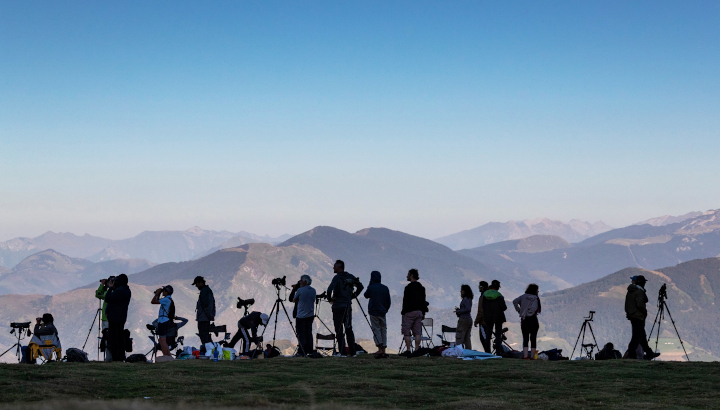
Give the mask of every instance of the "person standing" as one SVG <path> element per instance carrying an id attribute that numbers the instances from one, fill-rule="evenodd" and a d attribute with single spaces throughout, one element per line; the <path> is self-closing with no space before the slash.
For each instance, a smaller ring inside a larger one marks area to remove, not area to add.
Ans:
<path id="1" fill-rule="evenodd" d="M 388 287 L 381 283 L 381 272 L 372 270 L 370 282 L 364 294 L 365 298 L 369 299 L 368 304 L 368 313 L 370 316 L 370 320 L 374 341 L 378 349 L 374 354 L 374 358 L 389 358 L 385 351 L 387 346 L 387 328 L 386 315 L 391 305 L 390 293 Z"/>
<path id="2" fill-rule="evenodd" d="M 484 350 L 487 353 L 491 353 L 490 338 L 490 332 L 486 328 L 486 324 L 483 315 L 483 296 L 484 292 L 488 289 L 488 283 L 485 281 L 480 281 L 478 287 L 479 291 L 479 295 L 477 311 L 476 317 L 474 322 L 474 326 L 478 327 L 479 335 L 480 340 Z"/>
<path id="3" fill-rule="evenodd" d="M 426 300 L 426 292 L 424 287 L 418 282 L 419 278 L 419 273 L 417 269 L 410 269 L 407 275 L 407 279 L 410 283 L 404 288 L 403 304 L 401 312 L 402 318 L 401 329 L 408 352 L 412 345 L 411 334 L 415 341 L 414 346 L 416 351 L 420 348 L 422 336 L 422 321 L 425 315 L 428 311 L 428 303 Z"/>
<path id="4" fill-rule="evenodd" d="M 205 354 L 205 344 L 213 341 L 210 334 L 210 322 L 214 320 L 216 312 L 215 299 L 212 291 L 209 286 L 206 285 L 205 279 L 201 276 L 196 276 L 192 284 L 200 290 L 199 297 L 196 306 L 196 320 L 198 323 L 198 332 L 201 343 L 200 351 Z"/>
<path id="5" fill-rule="evenodd" d="M 483 295 L 483 317 L 486 323 L 486 329 L 489 335 L 494 336 L 493 344 L 497 355 L 502 354 L 502 327 L 506 319 L 504 312 L 508 309 L 503 296 L 499 291 L 501 283 L 497 280 L 493 280 L 488 290 Z"/>
<path id="6" fill-rule="evenodd" d="M 169 330 L 174 324 L 175 312 L 174 303 L 172 299 L 173 287 L 168 285 L 156 290 L 151 303 L 160 305 L 157 322 L 157 333 L 161 350 L 164 356 L 172 357 L 166 338 Z M 163 298 L 159 298 L 162 294 Z"/>
<path id="7" fill-rule="evenodd" d="M 473 320 L 471 315 L 472 307 L 472 300 L 474 297 L 473 293 L 469 285 L 463 284 L 460 291 L 461 300 L 460 307 L 455 310 L 458 320 L 456 330 L 456 345 L 461 345 L 466 349 L 472 349 L 471 338 L 471 333 L 473 325 Z"/>
<path id="8" fill-rule="evenodd" d="M 105 300 L 105 296 L 108 290 L 108 282 L 114 280 L 116 276 L 110 276 L 109 278 L 99 280 L 100 284 L 95 293 L 95 297 L 100 300 L 102 300 L 101 319 L 101 330 L 105 344 L 107 344 L 108 338 L 108 329 L 109 325 L 107 319 L 106 313 L 107 303 Z M 104 361 L 108 362 L 112 361 L 111 351 L 106 347 L 104 349 Z"/>
<path id="9" fill-rule="evenodd" d="M 107 304 L 106 313 L 108 324 L 108 339 L 109 349 L 111 353 L 112 361 L 124 361 L 126 357 L 125 352 L 125 340 L 124 329 L 127 318 L 128 307 L 131 299 L 131 291 L 128 285 L 128 277 L 124 274 L 120 274 L 113 280 L 108 282 L 108 289 L 105 295 L 105 300 Z"/>
<path id="10" fill-rule="evenodd" d="M 523 340 L 523 359 L 534 359 L 537 351 L 537 335 L 539 328 L 539 323 L 536 315 L 541 313 L 541 304 L 539 296 L 539 288 L 537 284 L 529 284 L 524 294 L 513 300 L 513 306 L 519 314 L 521 321 L 521 329 Z M 528 358 L 528 345 L 529 343 L 532 351 Z"/>
<path id="11" fill-rule="evenodd" d="M 314 312 L 314 305 L 316 297 L 316 290 L 311 286 L 312 280 L 309 275 L 302 275 L 300 281 L 300 287 L 296 290 L 293 301 L 294 301 L 297 309 L 296 318 L 296 325 L 299 348 L 298 353 L 304 356 L 308 355 L 313 351 L 312 328 L 313 322 L 315 317 Z"/>
<path id="12" fill-rule="evenodd" d="M 646 278 L 642 275 L 631 277 L 632 282 L 628 287 L 625 302 L 625 311 L 627 319 L 630 320 L 632 328 L 632 337 L 628 347 L 628 352 L 632 355 L 640 345 L 645 353 L 645 360 L 651 360 L 661 355 L 656 353 L 649 347 L 645 329 L 645 322 L 647 315 L 647 308 L 648 298 L 645 290 Z"/>
<path id="13" fill-rule="evenodd" d="M 333 319 L 339 352 L 334 355 L 340 357 L 345 357 L 345 339 L 347 338 L 348 351 L 350 356 L 355 356 L 356 351 L 355 346 L 355 339 L 352 327 L 352 300 L 360 294 L 364 287 L 355 276 L 345 271 L 345 263 L 341 260 L 337 260 L 333 266 L 333 270 L 335 274 L 327 290 L 327 296 L 332 306 Z"/>

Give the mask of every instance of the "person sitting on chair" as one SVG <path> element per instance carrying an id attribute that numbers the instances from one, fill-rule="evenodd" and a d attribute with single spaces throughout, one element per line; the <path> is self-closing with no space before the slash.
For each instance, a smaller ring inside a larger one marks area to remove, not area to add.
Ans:
<path id="1" fill-rule="evenodd" d="M 28 344 L 28 351 L 32 351 L 32 346 L 34 345 L 40 348 L 45 345 L 45 340 L 51 340 L 53 345 L 57 348 L 61 349 L 58 331 L 54 324 L 54 318 L 50 313 L 46 313 L 40 318 L 36 318 L 36 322 L 33 333 L 33 336 Z M 29 363 L 34 363 L 37 355 L 28 354 L 27 358 Z"/>
<path id="2" fill-rule="evenodd" d="M 243 345 L 242 354 L 245 355 L 250 352 L 250 346 L 251 342 L 255 342 L 257 345 L 257 330 L 259 325 L 267 326 L 269 319 L 267 314 L 254 311 L 245 316 L 238 321 L 238 331 L 226 346 L 232 348 L 233 348 L 242 337 L 243 341 Z M 248 331 L 252 336 L 252 340 L 248 334 Z"/>

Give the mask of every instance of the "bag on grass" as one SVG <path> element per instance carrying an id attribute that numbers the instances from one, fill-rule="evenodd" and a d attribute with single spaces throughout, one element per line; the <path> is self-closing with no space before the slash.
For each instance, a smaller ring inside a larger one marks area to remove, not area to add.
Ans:
<path id="1" fill-rule="evenodd" d="M 70 348 L 66 350 L 66 362 L 89 362 L 87 354 L 83 351 L 77 348 Z"/>
<path id="2" fill-rule="evenodd" d="M 141 354 L 133 354 L 128 357 L 127 357 L 125 361 L 129 363 L 146 363 L 147 359 L 145 355 Z"/>

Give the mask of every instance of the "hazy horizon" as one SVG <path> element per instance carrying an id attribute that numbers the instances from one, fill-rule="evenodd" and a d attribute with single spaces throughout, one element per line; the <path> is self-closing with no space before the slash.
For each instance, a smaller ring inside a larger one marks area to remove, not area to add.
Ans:
<path id="1" fill-rule="evenodd" d="M 149 230 L 184 230 L 190 227 L 277 235 L 300 233 L 320 224 L 351 231 L 377 225 L 432 239 L 488 223 L 544 217 L 565 221 L 576 219 L 621 227 L 653 217 L 719 208 L 720 142 L 720 49 L 720 3 L 709 1 L 687 3 L 647 1 L 489 3 L 473 1 L 320 2 L 222 1 L 205 4 L 183 1 L 102 3 L 88 2 L 34 3 L 3 1 L 0 10 L 0 240 L 36 236 L 49 230 L 121 239 Z"/>

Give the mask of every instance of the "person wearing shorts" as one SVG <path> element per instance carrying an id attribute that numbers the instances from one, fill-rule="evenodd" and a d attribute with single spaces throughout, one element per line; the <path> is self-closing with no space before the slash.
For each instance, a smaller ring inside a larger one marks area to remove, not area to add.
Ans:
<path id="1" fill-rule="evenodd" d="M 159 323 L 156 330 L 159 338 L 159 342 L 161 350 L 164 356 L 172 357 L 166 339 L 168 331 L 174 323 L 171 319 L 172 302 L 172 296 L 173 290 L 172 286 L 168 285 L 156 290 L 153 299 L 151 303 L 160 305 L 157 322 Z M 159 298 L 162 294 L 163 298 Z"/>
<path id="2" fill-rule="evenodd" d="M 425 315 L 428 311 L 428 303 L 426 300 L 426 295 L 425 288 L 418 282 L 419 276 L 417 269 L 410 269 L 407 275 L 407 279 L 410 283 L 405 287 L 403 300 L 403 304 L 401 312 L 402 316 L 401 329 L 408 352 L 412 346 L 412 340 L 411 336 L 414 336 L 414 347 L 417 351 L 420 347 L 422 335 L 422 321 Z"/>

